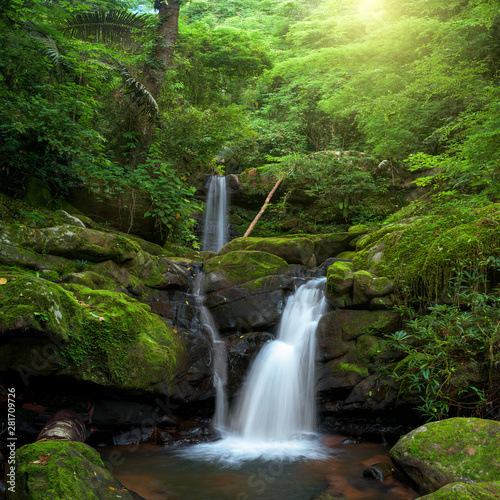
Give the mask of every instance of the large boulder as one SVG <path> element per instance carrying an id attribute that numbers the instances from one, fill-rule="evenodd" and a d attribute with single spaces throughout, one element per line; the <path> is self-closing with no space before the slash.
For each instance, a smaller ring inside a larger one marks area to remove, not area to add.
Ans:
<path id="1" fill-rule="evenodd" d="M 1 287 L 0 304 L 2 313 L 0 317 L 0 366 L 2 371 L 11 371 L 46 375 L 67 375 L 81 381 L 89 381 L 102 386 L 144 392 L 162 391 L 173 380 L 178 356 L 183 352 L 183 345 L 171 325 L 157 315 L 151 313 L 150 307 L 123 294 L 102 290 L 93 290 L 84 286 L 73 284 L 62 286 L 26 272 L 0 272 Z"/>
<path id="2" fill-rule="evenodd" d="M 327 284 L 326 295 L 328 300 L 338 308 L 363 306 L 372 309 L 382 309 L 392 307 L 394 304 L 392 293 L 393 289 L 393 285 L 392 281 L 385 277 L 378 277 L 367 271 L 356 269 L 352 262 L 340 261 L 336 261 L 329 266 L 327 272 Z"/>
<path id="3" fill-rule="evenodd" d="M 124 500 L 142 500 L 139 495 L 123 486 L 118 480 L 114 478 L 105 466 L 98 452 L 84 443 L 64 441 L 43 441 L 24 446 L 16 451 L 16 464 L 15 487 L 7 489 L 7 500 L 47 500 L 70 499 L 93 500 L 108 500 L 120 498 Z"/>
<path id="4" fill-rule="evenodd" d="M 331 234 L 301 234 L 278 237 L 265 238 L 263 237 L 250 237 L 234 239 L 222 248 L 219 254 L 222 255 L 231 251 L 240 250 L 254 250 L 267 252 L 278 256 L 284 259 L 288 264 L 301 264 L 309 267 L 313 267 L 322 263 L 327 259 L 335 256 L 349 249 L 350 242 L 358 235 L 351 233 L 333 233 Z"/>
<path id="5" fill-rule="evenodd" d="M 294 282 L 292 278 L 280 275 L 272 275 L 248 282 L 238 286 L 212 293 L 207 296 L 206 304 L 221 332 L 247 332 L 268 330 L 278 323 L 285 304 L 286 293 L 293 291 Z"/>
<path id="6" fill-rule="evenodd" d="M 390 456 L 394 463 L 418 484 L 423 492 L 432 493 L 450 483 L 458 482 L 467 484 L 500 481 L 500 462 L 498 452 L 500 448 L 500 422 L 474 418 L 452 418 L 445 420 L 426 424 L 401 437 L 397 444 L 390 450 Z M 455 485 L 455 491 L 464 491 L 464 487 Z M 430 498 L 445 498 L 441 495 Z M 446 498 L 459 498 L 450 496 Z M 478 498 L 490 498 L 487 496 Z M 464 496 L 460 499 L 469 497 Z"/>
<path id="7" fill-rule="evenodd" d="M 205 270 L 206 274 L 205 285 L 205 290 L 207 293 L 233 287 L 265 276 L 283 274 L 290 268 L 284 259 L 266 252 L 258 251 L 240 251 L 232 251 L 226 254 L 218 256 L 209 260 L 205 264 Z"/>
<path id="8" fill-rule="evenodd" d="M 327 361 L 341 356 L 348 352 L 351 342 L 355 341 L 363 335 L 370 335 L 394 332 L 397 328 L 400 320 L 400 316 L 398 312 L 386 310 L 374 311 L 342 309 L 338 309 L 325 314 L 321 319 L 318 325 L 317 334 L 318 344 L 322 361 Z"/>
<path id="9" fill-rule="evenodd" d="M 317 338 L 321 364 L 318 371 L 318 389 L 325 400 L 341 400 L 345 404 L 360 403 L 365 407 L 372 409 L 381 409 L 393 402 L 395 396 L 387 383 L 379 383 L 378 376 L 374 374 L 379 367 L 378 360 L 381 354 L 381 350 L 379 341 L 382 334 L 394 332 L 397 328 L 400 320 L 399 313 L 387 310 L 370 311 L 362 310 L 338 309 L 325 314 L 320 320 L 317 330 Z"/>
<path id="10" fill-rule="evenodd" d="M 253 250 L 265 252 L 276 255 L 284 260 L 289 264 L 300 264 L 312 267 L 316 264 L 316 259 L 314 253 L 314 244 L 312 240 L 304 236 L 293 236 L 295 237 L 280 238 L 276 237 L 270 238 L 260 238 L 254 237 L 238 238 L 231 241 L 222 248 L 219 253 L 221 255 L 227 254 L 228 252 L 242 250 Z"/>

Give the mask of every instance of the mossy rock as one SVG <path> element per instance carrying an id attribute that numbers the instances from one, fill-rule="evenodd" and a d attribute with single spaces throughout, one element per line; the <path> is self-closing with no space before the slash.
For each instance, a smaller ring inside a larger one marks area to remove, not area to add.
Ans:
<path id="1" fill-rule="evenodd" d="M 490 482 L 471 484 L 467 484 L 458 482 L 446 485 L 435 492 L 418 498 L 421 500 L 497 500 L 500 496 L 500 482 Z"/>
<path id="2" fill-rule="evenodd" d="M 431 493 L 450 483 L 459 482 L 468 484 L 482 482 L 500 481 L 500 461 L 498 451 L 500 447 L 500 422 L 474 418 L 450 418 L 450 419 L 429 423 L 416 429 L 403 437 L 397 443 L 390 451 L 391 460 L 416 482 L 425 493 Z"/>
<path id="3" fill-rule="evenodd" d="M 26 273 L 15 272 L 0 272 L 1 287 L 0 310 L 0 332 L 2 339 L 0 350 L 0 366 L 2 370 L 20 370 L 31 371 L 43 375 L 64 375 L 105 386 L 144 392 L 162 391 L 174 377 L 177 359 L 183 348 L 172 327 L 160 317 L 151 313 L 149 306 L 132 299 L 125 294 L 102 290 L 95 290 L 76 284 L 59 285 Z"/>
<path id="4" fill-rule="evenodd" d="M 266 252 L 258 251 L 233 251 L 211 259 L 205 263 L 205 270 L 206 274 L 205 287 L 206 291 L 210 292 L 232 287 L 267 276 L 286 273 L 289 267 L 286 261 L 275 255 Z"/>
<path id="5" fill-rule="evenodd" d="M 352 305 L 352 291 L 355 269 L 352 262 L 338 261 L 328 267 L 327 274 L 326 293 L 326 297 L 331 303 L 337 307 L 348 307 Z"/>
<path id="6" fill-rule="evenodd" d="M 312 240 L 307 237 L 301 236 L 295 236 L 287 238 L 260 238 L 254 237 L 238 238 L 231 241 L 220 250 L 219 255 L 223 255 L 233 251 L 246 250 L 261 251 L 276 255 L 284 260 L 289 264 L 300 264 L 312 267 L 317 263 L 314 254 L 314 244 Z"/>
<path id="7" fill-rule="evenodd" d="M 123 486 L 106 468 L 98 452 L 84 443 L 65 441 L 43 441 L 32 444 L 26 445 L 18 449 L 16 453 L 16 476 L 15 493 L 8 491 L 7 500 L 58 500 L 62 499 L 99 500 L 142 500 L 139 495 Z"/>
<path id="8" fill-rule="evenodd" d="M 500 204 L 497 203 L 473 210 L 463 210 L 458 206 L 452 207 L 445 213 L 436 213 L 406 218 L 400 218 L 409 211 L 405 209 L 391 218 L 395 221 L 375 232 L 367 235 L 359 240 L 353 261 L 356 267 L 399 282 L 407 294 L 424 296 L 433 300 L 440 297 L 442 291 L 453 277 L 456 269 L 462 267 L 484 274 L 488 272 L 486 263 L 490 257 L 494 259 L 500 257 Z"/>
<path id="9" fill-rule="evenodd" d="M 66 225 L 37 229 L 17 224 L 0 224 L 0 263 L 11 266 L 16 265 L 33 269 L 52 269 L 62 274 L 71 270 L 75 270 L 78 264 L 89 262 L 99 262 L 111 260 L 119 264 L 133 259 L 140 250 L 139 245 L 122 235 L 89 229 L 78 226 Z"/>

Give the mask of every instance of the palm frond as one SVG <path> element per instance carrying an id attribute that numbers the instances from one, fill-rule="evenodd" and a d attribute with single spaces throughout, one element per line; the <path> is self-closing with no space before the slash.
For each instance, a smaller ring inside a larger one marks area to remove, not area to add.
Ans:
<path id="1" fill-rule="evenodd" d="M 137 106 L 150 116 L 150 122 L 154 122 L 159 116 L 159 108 L 157 102 L 149 91 L 138 81 L 130 74 L 127 68 L 117 61 L 116 60 L 114 68 L 122 77 L 123 81 L 127 87 L 127 91 L 132 95 Z"/>
<path id="2" fill-rule="evenodd" d="M 31 39 L 42 46 L 58 71 L 59 71 L 62 58 L 66 53 L 63 48 L 59 46 L 57 42 L 45 31 L 41 28 L 30 21 L 25 21 L 24 26 Z"/>
<path id="3" fill-rule="evenodd" d="M 134 30 L 141 30 L 147 27 L 149 18 L 149 14 L 138 14 L 123 10 L 118 9 L 114 9 L 106 12 L 101 10 L 87 13 L 79 13 L 67 19 L 61 29 L 66 34 L 80 39 L 96 41 L 104 43 L 130 43 L 132 39 L 131 35 Z"/>

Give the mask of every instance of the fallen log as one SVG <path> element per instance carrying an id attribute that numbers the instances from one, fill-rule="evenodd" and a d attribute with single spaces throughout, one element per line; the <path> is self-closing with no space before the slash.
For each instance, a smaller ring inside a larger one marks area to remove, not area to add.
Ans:
<path id="1" fill-rule="evenodd" d="M 283 177 L 282 177 L 278 179 L 278 180 L 271 191 L 268 195 L 262 207 L 259 212 L 256 216 L 243 236 L 244 237 L 248 237 L 254 228 L 256 224 L 266 209 L 266 208 L 275 192 L 283 180 Z"/>
<path id="2" fill-rule="evenodd" d="M 60 440 L 67 441 L 72 441 L 85 442 L 86 436 L 86 427 L 79 415 L 71 410 L 61 410 L 52 416 L 47 422 L 39 434 L 36 441 L 56 441 Z"/>

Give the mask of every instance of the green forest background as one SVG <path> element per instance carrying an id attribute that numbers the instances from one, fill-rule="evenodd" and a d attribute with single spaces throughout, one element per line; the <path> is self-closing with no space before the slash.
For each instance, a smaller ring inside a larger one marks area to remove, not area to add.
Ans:
<path id="1" fill-rule="evenodd" d="M 212 172 L 238 173 L 255 166 L 298 182 L 306 178 L 317 205 L 316 223 L 342 222 L 353 224 L 383 220 L 394 208 L 371 206 L 370 195 L 387 189 L 367 172 L 366 161 L 374 165 L 382 161 L 394 172 L 422 169 L 428 173 L 418 183 L 431 187 L 433 201 L 476 209 L 498 200 L 500 107 L 498 77 L 500 54 L 500 5 L 495 0 L 286 0 L 193 0 L 180 5 L 175 51 L 168 60 L 159 56 L 171 42 L 160 29 L 170 15 L 158 16 L 151 5 L 115 0 L 95 2 L 85 1 L 3 0 L 1 9 L 0 136 L 1 183 L 4 194 L 19 196 L 32 176 L 48 181 L 56 198 L 64 196 L 70 186 L 78 184 L 109 194 L 134 190 L 152 201 L 150 214 L 160 221 L 172 241 L 193 244 L 193 216 L 200 208 L 192 193 L 201 177 Z M 366 167 L 326 154 L 314 154 L 325 151 L 362 151 Z M 159 2 L 155 8 L 172 7 L 180 4 Z"/>

